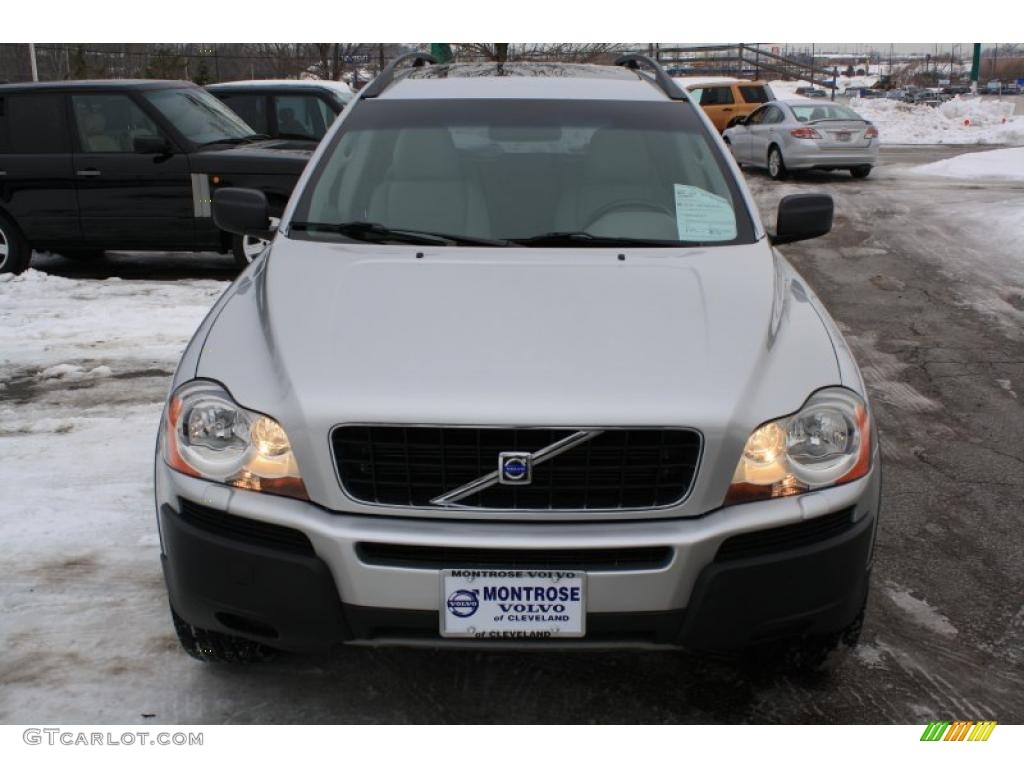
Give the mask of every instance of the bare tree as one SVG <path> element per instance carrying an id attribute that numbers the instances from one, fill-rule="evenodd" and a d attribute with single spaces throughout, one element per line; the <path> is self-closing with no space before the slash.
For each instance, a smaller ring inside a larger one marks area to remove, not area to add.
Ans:
<path id="1" fill-rule="evenodd" d="M 597 62 L 604 62 L 610 59 L 614 53 L 624 50 L 624 45 L 616 43 L 460 43 L 454 45 L 456 60 L 479 60 L 499 62 L 514 61 L 555 61 L 588 63 Z"/>

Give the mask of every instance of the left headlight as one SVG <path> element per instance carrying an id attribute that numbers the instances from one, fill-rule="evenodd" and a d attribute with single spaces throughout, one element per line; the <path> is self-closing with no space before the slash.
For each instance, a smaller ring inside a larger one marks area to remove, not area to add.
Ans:
<path id="1" fill-rule="evenodd" d="M 246 409 L 237 404 L 222 386 L 213 381 L 198 380 L 187 383 L 174 392 L 167 407 L 161 441 L 163 457 L 169 466 L 182 473 L 250 490 L 309 499 L 286 433 L 277 421 L 266 415 Z"/>
<path id="2" fill-rule="evenodd" d="M 853 481 L 867 474 L 871 467 L 872 453 L 871 423 L 865 402 L 853 391 L 843 388 L 828 388 L 814 393 L 798 413 L 760 425 L 748 438 L 725 500 L 726 505 L 796 494 Z"/>

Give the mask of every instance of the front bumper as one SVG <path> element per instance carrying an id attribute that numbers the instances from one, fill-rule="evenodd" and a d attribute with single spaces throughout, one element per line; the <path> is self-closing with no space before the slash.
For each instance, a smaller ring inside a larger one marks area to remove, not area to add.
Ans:
<path id="1" fill-rule="evenodd" d="M 735 648 L 791 634 L 832 632 L 849 624 L 864 604 L 878 512 L 879 483 L 877 466 L 869 476 L 855 483 L 806 495 L 729 507 L 699 518 L 611 523 L 527 523 L 421 520 L 333 513 L 309 503 L 210 484 L 157 467 L 157 496 L 164 571 L 172 605 L 192 625 L 248 637 L 288 650 L 317 650 L 345 642 L 468 644 L 439 637 L 440 576 L 436 566 L 369 562 L 360 545 L 375 544 L 496 550 L 603 550 L 627 547 L 668 547 L 671 557 L 653 566 L 589 572 L 587 639 L 557 642 L 558 647 L 609 645 L 676 645 L 705 649 Z M 221 518 L 243 525 L 210 525 L 181 511 L 196 507 L 225 513 Z M 301 533 L 295 541 L 274 534 L 282 528 Z M 245 534 L 255 523 L 258 536 Z"/>

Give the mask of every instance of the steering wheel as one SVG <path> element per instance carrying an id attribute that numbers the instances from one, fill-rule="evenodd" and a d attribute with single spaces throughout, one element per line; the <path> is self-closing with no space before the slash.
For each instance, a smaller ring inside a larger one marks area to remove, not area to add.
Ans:
<path id="1" fill-rule="evenodd" d="M 585 232 L 598 221 L 605 216 L 613 211 L 622 209 L 645 210 L 661 213 L 673 218 L 675 217 L 675 213 L 668 207 L 649 200 L 633 199 L 627 199 L 625 200 L 617 200 L 607 204 L 598 209 L 589 219 L 581 229 Z"/>

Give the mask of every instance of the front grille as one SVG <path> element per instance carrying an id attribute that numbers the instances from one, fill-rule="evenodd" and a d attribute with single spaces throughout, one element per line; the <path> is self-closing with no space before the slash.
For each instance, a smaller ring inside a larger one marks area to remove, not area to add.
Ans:
<path id="1" fill-rule="evenodd" d="M 247 518 L 203 506 L 180 497 L 179 502 L 180 512 L 184 520 L 205 531 L 241 542 L 269 547 L 295 553 L 314 555 L 315 551 L 308 537 L 298 530 Z"/>
<path id="2" fill-rule="evenodd" d="M 740 534 L 726 539 L 720 546 L 714 559 L 718 562 L 778 553 L 824 541 L 839 535 L 853 526 L 853 508 L 852 507 L 799 523 Z"/>
<path id="3" fill-rule="evenodd" d="M 361 542 L 356 545 L 357 556 L 365 564 L 394 567 L 433 570 L 452 568 L 488 568 L 536 570 L 577 570 L 590 572 L 658 570 L 668 566 L 672 558 L 672 549 L 668 547 L 636 547 L 630 548 L 534 550 L 490 549 L 427 546 Z"/>
<path id="4" fill-rule="evenodd" d="M 607 431 L 547 461 L 535 465 L 530 485 L 494 485 L 457 502 L 458 506 L 509 510 L 578 510 L 652 508 L 679 502 L 689 491 L 700 456 L 701 435 L 686 429 L 624 429 Z M 397 506 L 430 507 L 430 500 L 497 470 L 499 452 L 516 451 L 534 452 L 574 433 L 570 430 L 458 427 L 345 426 L 334 429 L 332 440 L 341 484 L 351 497 L 364 502 Z"/>

